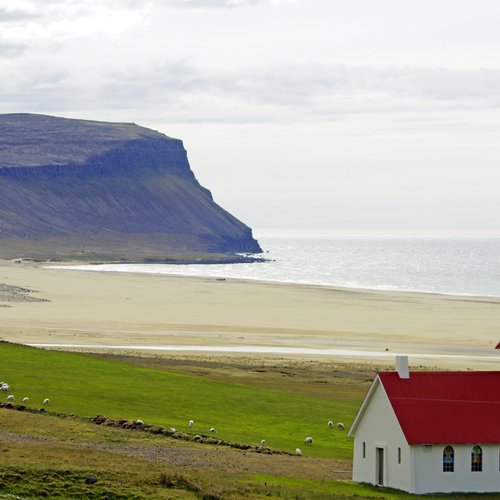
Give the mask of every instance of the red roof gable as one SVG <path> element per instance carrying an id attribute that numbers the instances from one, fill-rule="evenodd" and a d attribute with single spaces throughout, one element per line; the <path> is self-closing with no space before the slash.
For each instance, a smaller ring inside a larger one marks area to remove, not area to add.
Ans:
<path id="1" fill-rule="evenodd" d="M 379 376 L 405 436 L 409 444 L 457 444 L 500 443 L 500 371 L 494 372 L 412 372 L 409 379 L 400 379 L 396 372 L 380 372 Z"/>

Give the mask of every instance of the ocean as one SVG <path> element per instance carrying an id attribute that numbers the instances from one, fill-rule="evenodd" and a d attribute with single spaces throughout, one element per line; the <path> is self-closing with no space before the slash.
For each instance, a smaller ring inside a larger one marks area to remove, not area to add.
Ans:
<path id="1" fill-rule="evenodd" d="M 125 264 L 109 264 L 93 266 L 75 266 L 74 268 L 85 270 L 115 271 L 243 279 L 394 291 L 406 291 L 500 297 L 500 236 L 457 235 L 447 236 L 406 234 L 364 234 L 306 233 L 276 231 L 254 231 L 265 252 L 263 256 L 270 261 L 261 263 L 210 265 Z"/>

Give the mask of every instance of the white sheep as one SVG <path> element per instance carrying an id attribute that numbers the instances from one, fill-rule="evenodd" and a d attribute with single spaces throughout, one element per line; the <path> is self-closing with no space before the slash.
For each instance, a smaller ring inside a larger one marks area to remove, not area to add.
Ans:
<path id="1" fill-rule="evenodd" d="M 209 429 L 209 432 L 215 433 L 216 431 L 217 430 L 213 427 Z"/>
<path id="2" fill-rule="evenodd" d="M 43 405 L 47 405 L 50 404 L 50 400 L 47 398 L 46 397 L 43 401 Z"/>
<path id="3" fill-rule="evenodd" d="M 8 395 L 7 397 L 7 401 L 14 401 L 14 395 L 10 394 L 12 395 Z"/>
<path id="4" fill-rule="evenodd" d="M 135 423 L 140 425 L 144 425 L 144 421 L 140 419 L 137 419 L 135 422 Z"/>
<path id="5" fill-rule="evenodd" d="M 171 427 L 170 429 L 169 427 L 169 432 L 174 433 L 176 433 L 177 432 L 175 428 Z"/>
<path id="6" fill-rule="evenodd" d="M 295 451 L 295 455 L 297 456 L 301 456 L 302 454 L 301 448 L 300 450 L 298 447 Z"/>
<path id="7" fill-rule="evenodd" d="M 23 403 L 27 403 L 29 402 L 29 398 L 27 397 L 25 397 L 22 399 Z"/>
<path id="8" fill-rule="evenodd" d="M 343 430 L 345 429 L 343 428 L 345 428 L 343 423 L 340 422 L 338 423 L 337 424 L 338 429 Z"/>
<path id="9" fill-rule="evenodd" d="M 261 446 L 265 446 L 267 445 L 267 441 L 264 439 L 262 439 L 260 443 Z"/>
<path id="10" fill-rule="evenodd" d="M 10 388 L 9 384 L 2 382 L 0 385 L 0 390 L 3 392 L 7 392 L 11 389 Z"/>
<path id="11" fill-rule="evenodd" d="M 332 428 L 334 425 L 333 421 L 329 420 L 331 421 L 328 421 L 327 426 L 328 424 L 328 427 Z"/>
<path id="12" fill-rule="evenodd" d="M 189 420 L 189 427 L 192 428 L 194 424 L 194 420 Z"/>
<path id="13" fill-rule="evenodd" d="M 313 442 L 313 441 L 312 437 L 306 437 L 304 441 L 305 444 L 312 444 Z"/>

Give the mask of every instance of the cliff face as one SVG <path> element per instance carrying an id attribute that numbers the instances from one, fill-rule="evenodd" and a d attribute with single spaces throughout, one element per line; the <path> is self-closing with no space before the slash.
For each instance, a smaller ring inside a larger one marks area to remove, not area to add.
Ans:
<path id="1" fill-rule="evenodd" d="M 182 141 L 133 124 L 95 122 L 26 114 L 0 115 L 0 257 L 11 258 L 19 256 L 41 258 L 89 257 L 133 260 L 187 257 L 214 253 L 257 252 L 261 251 L 249 228 L 215 203 L 209 191 L 199 184 L 190 168 Z"/>

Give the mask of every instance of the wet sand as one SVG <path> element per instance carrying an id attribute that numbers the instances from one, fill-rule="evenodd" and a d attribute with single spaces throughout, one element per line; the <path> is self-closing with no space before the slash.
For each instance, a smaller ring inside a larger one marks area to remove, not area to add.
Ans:
<path id="1" fill-rule="evenodd" d="M 29 296 L 48 300 L 43 302 L 0 301 L 0 316 L 0 339 L 31 344 L 93 345 L 87 350 L 120 349 L 141 352 L 147 350 L 163 355 L 172 354 L 166 347 L 173 346 L 189 353 L 189 346 L 196 346 L 196 354 L 217 355 L 217 350 L 227 356 L 232 347 L 239 357 L 245 352 L 254 357 L 267 356 L 308 358 L 314 360 L 392 362 L 392 353 L 410 354 L 410 364 L 455 368 L 496 369 L 500 364 L 500 356 L 494 348 L 500 338 L 500 298 L 447 296 L 443 295 L 359 290 L 312 286 L 139 274 L 91 272 L 47 268 L 31 262 L 0 261 L 0 284 L 34 290 Z"/>

